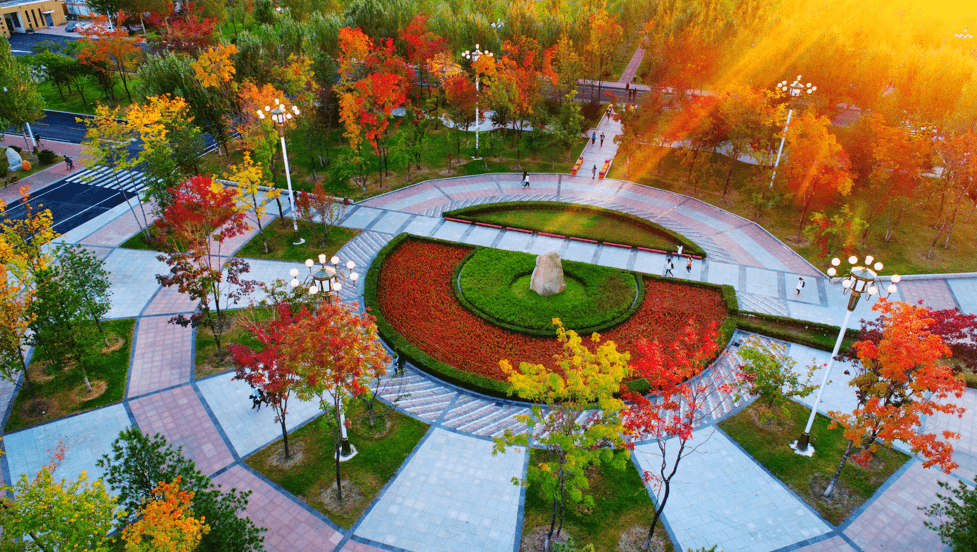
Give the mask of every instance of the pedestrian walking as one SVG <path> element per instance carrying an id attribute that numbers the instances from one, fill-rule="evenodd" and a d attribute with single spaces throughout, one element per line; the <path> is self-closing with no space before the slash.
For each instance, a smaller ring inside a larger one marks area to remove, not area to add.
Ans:
<path id="1" fill-rule="evenodd" d="M 69 157 L 66 155 L 64 155 L 63 158 L 66 164 L 67 170 L 67 171 L 71 172 L 70 171 L 74 170 L 73 160 Z"/>
<path id="2" fill-rule="evenodd" d="M 39 134 L 39 133 L 34 132 L 34 136 L 37 146 L 39 150 L 42 146 L 41 142 L 41 138 Z"/>
<path id="3" fill-rule="evenodd" d="M 627 83 L 626 84 L 626 94 L 629 101 L 631 100 L 631 93 L 630 82 L 629 82 Z"/>
<path id="4" fill-rule="evenodd" d="M 604 132 L 601 132 L 600 137 L 600 146 L 602 149 L 605 136 Z"/>
<path id="5" fill-rule="evenodd" d="M 679 245 L 677 248 L 677 256 L 681 256 L 683 251 L 683 245 Z"/>
<path id="6" fill-rule="evenodd" d="M 522 187 L 525 188 L 530 187 L 529 177 L 528 175 L 528 171 L 524 171 L 522 179 Z"/>
<path id="7" fill-rule="evenodd" d="M 592 179 L 595 179 L 597 174 L 597 168 L 595 164 L 592 169 Z"/>
<path id="8" fill-rule="evenodd" d="M 799 278 L 797 283 L 795 296 L 799 296 L 802 290 L 805 286 L 805 282 L 803 278 Z"/>
<path id="9" fill-rule="evenodd" d="M 596 143 L 597 135 L 596 131 L 594 131 L 592 135 L 592 145 L 594 145 Z"/>
<path id="10" fill-rule="evenodd" d="M 672 254 L 669 250 L 669 252 L 666 252 L 666 264 L 670 263 L 672 259 Z"/>
<path id="11" fill-rule="evenodd" d="M 666 270 L 664 274 L 664 276 L 670 276 L 674 277 L 673 271 L 674 267 L 673 263 L 670 261 L 668 261 L 666 266 Z"/>
<path id="12" fill-rule="evenodd" d="M 691 274 L 692 269 L 692 265 L 693 261 L 692 262 L 692 258 L 690 255 L 686 268 L 688 273 Z"/>

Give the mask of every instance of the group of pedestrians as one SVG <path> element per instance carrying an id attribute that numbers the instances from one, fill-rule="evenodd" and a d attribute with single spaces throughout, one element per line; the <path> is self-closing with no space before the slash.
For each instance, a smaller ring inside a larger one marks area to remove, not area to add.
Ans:
<path id="1" fill-rule="evenodd" d="M 665 268 L 663 276 L 669 276 L 674 277 L 674 264 L 672 260 L 673 255 L 670 251 L 666 253 Z M 686 267 L 687 273 L 691 274 L 692 270 L 693 262 L 692 256 L 689 254 Z M 678 257 L 682 256 L 683 247 L 685 246 L 679 245 L 674 256 Z"/>

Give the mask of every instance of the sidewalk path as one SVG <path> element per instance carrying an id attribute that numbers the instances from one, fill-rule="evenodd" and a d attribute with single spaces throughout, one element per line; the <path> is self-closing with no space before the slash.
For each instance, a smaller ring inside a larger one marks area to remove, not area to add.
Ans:
<path id="1" fill-rule="evenodd" d="M 160 289 L 154 275 L 166 271 L 153 252 L 122 250 L 117 246 L 138 229 L 124 204 L 65 234 L 64 241 L 85 245 L 107 260 L 113 286 L 111 317 L 136 317 L 137 323 L 126 397 L 121 403 L 3 436 L 0 464 L 6 483 L 36 472 L 61 438 L 70 447 L 59 476 L 75 477 L 84 469 L 92 478 L 103 475 L 94 464 L 125 426 L 163 434 L 223 486 L 254 491 L 246 514 L 265 528 L 267 550 L 354 551 L 408 550 L 412 552 L 485 550 L 516 551 L 525 492 L 509 481 L 524 474 L 528 457 L 523 449 L 492 456 L 490 438 L 506 429 L 525 430 L 518 417 L 529 412 L 526 404 L 478 395 L 438 381 L 408 365 L 406 375 L 385 378 L 379 395 L 401 411 L 432 425 L 425 437 L 377 499 L 349 531 L 341 528 L 243 463 L 248 456 L 280 437 L 271 410 L 254 411 L 247 397 L 251 389 L 228 373 L 197 380 L 194 373 L 194 332 L 166 322 L 173 314 L 190 312 L 195 305 L 173 289 Z M 756 224 L 691 198 L 622 181 L 548 174 L 535 175 L 531 189 L 521 189 L 518 174 L 493 174 L 425 182 L 362 202 L 348 209 L 342 225 L 364 230 L 339 253 L 365 268 L 385 244 L 400 232 L 536 253 L 556 248 L 564 258 L 661 274 L 663 254 L 546 237 L 446 221 L 440 215 L 444 210 L 481 203 L 543 199 L 601 206 L 641 216 L 688 236 L 708 251 L 707 260 L 696 260 L 691 274 L 677 269 L 680 278 L 733 285 L 743 310 L 778 313 L 805 320 L 838 323 L 846 299 L 817 270 Z M 892 551 L 942 550 L 917 507 L 931 503 L 938 481 L 970 477 L 977 466 L 977 432 L 971 416 L 965 420 L 934 417 L 925 423 L 962 432 L 965 437 L 955 444 L 962 468 L 952 476 L 921 468 L 919 460 L 908 461 L 867 504 L 840 527 L 831 527 L 719 431 L 682 468 L 664 517 L 664 527 L 678 550 L 716 544 L 725 551 L 825 550 Z M 910 301 L 917 297 L 977 312 L 977 275 L 937 275 L 906 278 L 898 297 Z M 854 398 L 839 367 L 823 399 L 822 410 L 849 408 Z M 715 430 L 715 422 L 744 405 L 713 393 L 709 405 L 712 416 L 696 433 L 697 441 Z M 252 276 L 268 283 L 302 264 L 250 259 Z M 715 387 L 727 379 L 738 359 L 734 349 L 702 376 Z M 289 425 L 292 429 L 321 414 L 315 402 L 297 402 L 290 406 Z M 826 353 L 791 344 L 788 351 L 800 368 L 826 360 Z M 654 460 L 655 447 L 640 445 L 632 458 L 642 468 Z M 801 275 L 810 283 L 800 297 L 793 295 L 792 284 Z M 9 410 L 11 387 L 0 387 L 0 405 Z M 359 290 L 343 288 L 343 300 L 359 300 Z M 977 408 L 977 393 L 968 391 L 962 402 Z M 856 315 L 870 315 L 862 305 Z M 735 334 L 733 343 L 749 335 Z"/>

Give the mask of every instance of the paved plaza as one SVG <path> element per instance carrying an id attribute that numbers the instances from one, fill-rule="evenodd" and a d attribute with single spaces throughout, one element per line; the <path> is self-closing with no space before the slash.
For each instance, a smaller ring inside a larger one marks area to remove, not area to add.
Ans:
<path id="1" fill-rule="evenodd" d="M 525 404 L 486 397 L 440 382 L 408 365 L 405 375 L 388 377 L 380 397 L 431 427 L 380 495 L 350 530 L 343 529 L 244 463 L 245 458 L 279 438 L 279 428 L 270 409 L 252 410 L 249 387 L 226 373 L 195 380 L 194 330 L 167 323 L 171 315 L 193 311 L 195 305 L 174 289 L 161 289 L 154 276 L 167 270 L 153 252 L 120 249 L 119 245 L 140 229 L 124 203 L 68 232 L 62 239 L 88 248 L 106 261 L 114 293 L 108 318 L 137 318 L 124 402 L 2 436 L 0 466 L 7 484 L 38 471 L 62 439 L 69 449 L 57 475 L 71 478 L 86 470 L 92 478 L 102 475 L 95 463 L 122 429 L 133 425 L 148 433 L 160 432 L 222 486 L 252 491 L 247 516 L 267 529 L 265 546 L 272 551 L 409 551 L 413 552 L 518 551 L 525 491 L 510 480 L 524 475 L 529 457 L 522 448 L 493 457 L 491 439 L 506 429 L 523 430 L 519 417 L 529 412 Z M 365 268 L 385 244 L 402 232 L 471 244 L 539 254 L 555 248 L 562 258 L 662 275 L 666 256 L 658 252 L 565 239 L 444 220 L 444 211 L 477 204 L 537 200 L 594 205 L 637 215 L 688 237 L 707 251 L 707 259 L 695 259 L 690 273 L 677 263 L 675 278 L 734 286 L 741 310 L 789 316 L 797 319 L 839 325 L 848 299 L 813 266 L 757 224 L 687 196 L 616 180 L 591 178 L 590 166 L 615 157 L 619 124 L 606 116 L 595 129 L 608 135 L 603 146 L 586 146 L 581 175 L 531 174 L 531 188 L 521 188 L 519 174 L 490 174 L 428 181 L 366 200 L 347 208 L 342 226 L 362 230 L 339 254 Z M 694 433 L 701 450 L 688 458 L 676 477 L 662 524 L 678 550 L 713 546 L 726 551 L 898 551 L 945 550 L 936 534 L 922 525 L 926 518 L 918 508 L 932 503 L 939 481 L 971 480 L 977 470 L 977 428 L 973 427 L 977 393 L 969 389 L 961 401 L 969 409 L 964 419 L 936 416 L 926 420 L 927 429 L 947 429 L 962 433 L 954 454 L 961 467 L 948 477 L 912 458 L 861 508 L 838 528 L 830 525 L 719 430 L 716 423 L 746 405 L 718 395 L 710 399 L 711 417 Z M 912 303 L 921 299 L 934 308 L 959 307 L 967 313 L 977 312 L 977 273 L 904 277 L 895 298 Z M 850 410 L 855 400 L 841 367 L 836 367 L 819 411 Z M 251 259 L 251 277 L 269 284 L 302 264 Z M 829 353 L 794 344 L 787 346 L 799 369 L 825 364 Z M 714 388 L 727 380 L 736 358 L 733 350 L 703 375 Z M 320 415 L 317 404 L 293 401 L 288 418 L 291 429 Z M 658 447 L 638 444 L 631 460 L 640 470 L 652 466 Z M 0 384 L 0 405 L 9 417 L 14 385 Z M 221 255 L 231 255 L 254 235 L 254 231 L 227 244 Z M 343 300 L 361 300 L 361 289 L 343 288 Z M 618 92 L 638 67 L 632 63 L 618 85 Z M 793 290 L 799 276 L 808 283 L 799 297 Z M 856 312 L 856 320 L 873 315 L 864 303 Z M 36 189 L 54 179 L 48 174 L 30 185 Z M 737 333 L 732 342 L 750 337 Z"/>

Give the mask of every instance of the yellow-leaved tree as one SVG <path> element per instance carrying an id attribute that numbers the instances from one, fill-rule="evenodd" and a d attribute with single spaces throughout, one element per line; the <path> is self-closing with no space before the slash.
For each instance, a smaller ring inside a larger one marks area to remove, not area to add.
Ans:
<path id="1" fill-rule="evenodd" d="M 607 463 L 619 469 L 626 464 L 628 455 L 615 453 L 621 441 L 623 428 L 621 414 L 624 404 L 615 394 L 620 390 L 622 381 L 630 372 L 630 353 L 618 351 L 613 341 L 600 342 L 600 335 L 592 334 L 591 341 L 596 347 L 592 351 L 576 332 L 565 329 L 559 319 L 554 319 L 558 339 L 563 345 L 563 355 L 557 357 L 554 368 L 523 362 L 515 370 L 507 359 L 499 362 L 512 387 L 509 393 L 534 403 L 531 415 L 521 418 L 528 427 L 528 432 L 515 433 L 510 429 L 495 440 L 494 455 L 514 446 L 528 447 L 530 434 L 534 445 L 542 446 L 547 453 L 530 461 L 526 478 L 515 482 L 526 486 L 538 484 L 547 500 L 552 500 L 551 524 L 544 545 L 546 551 L 551 541 L 560 534 L 567 498 L 573 504 L 582 503 L 593 507 L 593 497 L 585 494 L 589 487 L 586 467 Z"/>
<path id="2" fill-rule="evenodd" d="M 269 252 L 267 241 L 263 231 L 261 219 L 265 212 L 265 206 L 264 202 L 259 203 L 257 197 L 262 185 L 267 186 L 267 182 L 263 179 L 263 171 L 261 166 L 253 162 L 249 152 L 244 152 L 242 164 L 230 166 L 223 177 L 236 183 L 235 190 L 237 194 L 236 204 L 243 207 L 248 205 L 247 210 L 254 214 L 256 222 L 262 241 L 265 254 Z"/>
<path id="3" fill-rule="evenodd" d="M 210 530 L 203 517 L 195 517 L 190 508 L 195 493 L 191 491 L 180 491 L 180 479 L 179 475 L 172 483 L 159 482 L 153 490 L 151 501 L 143 503 L 141 511 L 142 517 L 123 531 L 126 552 L 192 552 Z"/>

